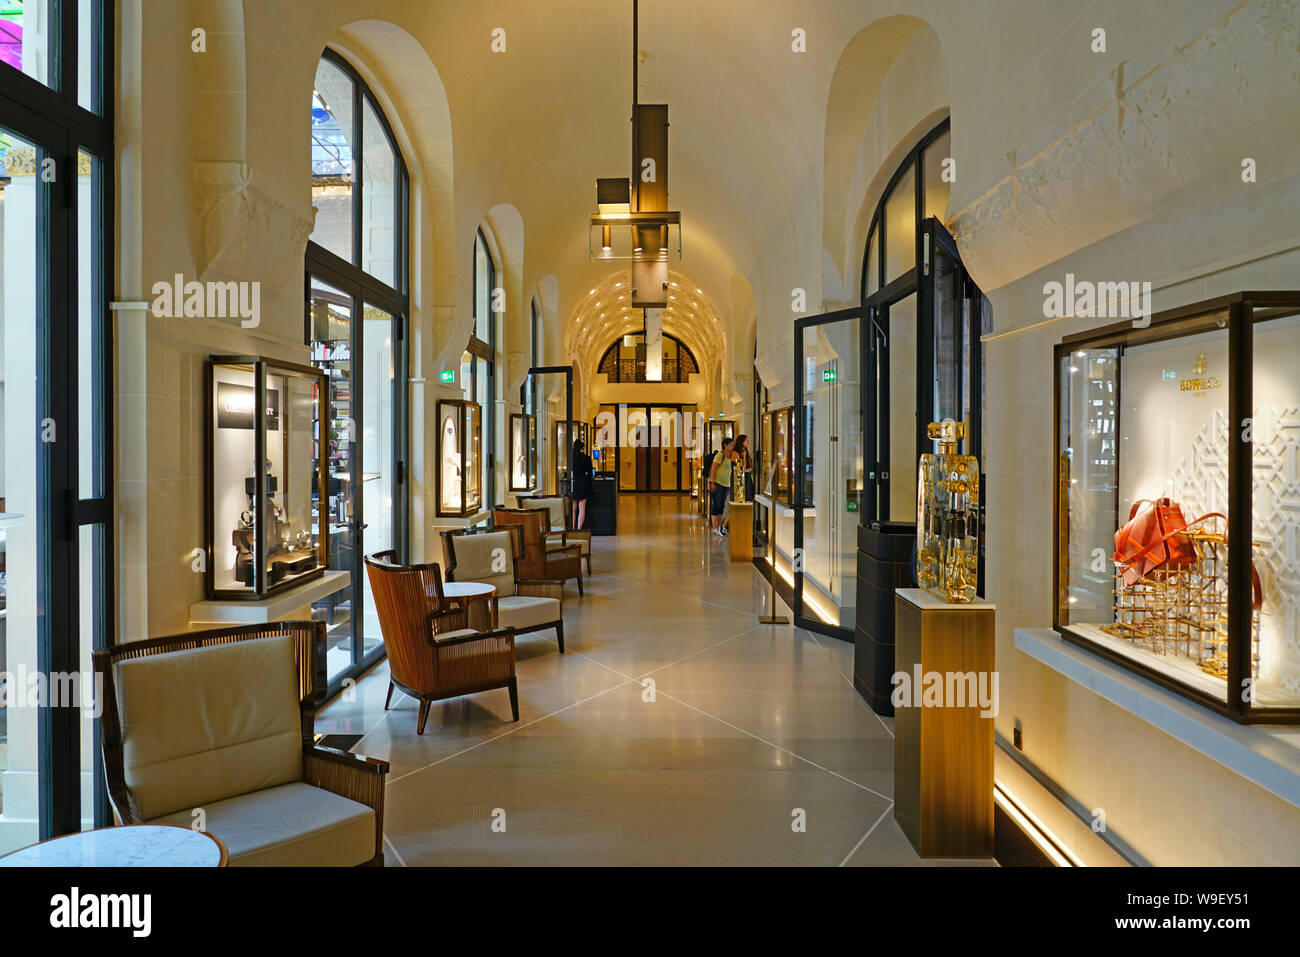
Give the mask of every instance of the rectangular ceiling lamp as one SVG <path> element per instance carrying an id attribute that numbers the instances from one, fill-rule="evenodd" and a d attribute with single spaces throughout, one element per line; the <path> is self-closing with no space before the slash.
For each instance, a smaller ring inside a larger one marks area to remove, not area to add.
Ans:
<path id="1" fill-rule="evenodd" d="M 628 214 L 631 210 L 630 195 L 630 183 L 627 177 L 619 178 L 597 178 L 597 198 L 598 212 L 602 215 Z"/>

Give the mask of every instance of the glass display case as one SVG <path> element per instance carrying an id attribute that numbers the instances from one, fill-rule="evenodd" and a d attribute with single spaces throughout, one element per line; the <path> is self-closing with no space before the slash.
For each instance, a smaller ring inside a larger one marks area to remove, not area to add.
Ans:
<path id="1" fill-rule="evenodd" d="M 510 491 L 527 491 L 535 488 L 537 481 L 537 450 L 536 417 L 528 414 L 511 414 L 510 441 Z"/>
<path id="2" fill-rule="evenodd" d="M 460 517 L 472 515 L 480 511 L 482 506 L 481 427 L 481 413 L 479 404 L 468 400 L 441 399 L 437 403 L 439 424 L 438 443 L 438 516 L 443 517 Z"/>
<path id="3" fill-rule="evenodd" d="M 322 443 L 322 424 L 330 421 L 325 376 L 317 369 L 244 356 L 213 356 L 206 363 L 207 388 L 210 399 L 207 434 L 206 584 L 208 597 L 257 600 L 322 575 L 328 562 L 328 534 L 323 531 L 322 502 L 329 511 L 322 466 L 330 451 Z"/>
<path id="4" fill-rule="evenodd" d="M 1300 293 L 1243 293 L 1155 315 L 1145 327 L 1127 322 L 1063 340 L 1055 349 L 1056 425 L 1055 626 L 1063 636 L 1242 722 L 1300 722 L 1300 540 L 1295 530 L 1300 503 Z"/>
<path id="5" fill-rule="evenodd" d="M 771 485 L 770 492 L 774 500 L 787 505 L 792 504 L 792 422 L 793 406 L 763 414 L 764 441 L 762 453 L 763 467 L 758 485 L 759 489 L 766 492 L 770 481 Z"/>
<path id="6" fill-rule="evenodd" d="M 568 422 L 561 420 L 555 422 L 555 483 L 556 494 L 565 495 L 570 492 L 569 471 L 572 452 L 572 444 L 575 438 L 582 440 L 589 455 L 591 449 L 589 437 L 588 424 L 583 421 Z"/>

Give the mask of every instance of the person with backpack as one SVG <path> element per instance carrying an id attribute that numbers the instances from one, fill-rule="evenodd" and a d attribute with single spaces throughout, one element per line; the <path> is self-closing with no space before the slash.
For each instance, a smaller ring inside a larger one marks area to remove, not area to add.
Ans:
<path id="1" fill-rule="evenodd" d="M 722 524 L 727 502 L 730 496 L 733 470 L 732 448 L 734 440 L 726 437 L 722 443 L 721 450 L 714 453 L 709 466 L 708 483 L 710 502 L 710 519 L 712 527 L 712 533 L 720 538 L 724 535 Z"/>

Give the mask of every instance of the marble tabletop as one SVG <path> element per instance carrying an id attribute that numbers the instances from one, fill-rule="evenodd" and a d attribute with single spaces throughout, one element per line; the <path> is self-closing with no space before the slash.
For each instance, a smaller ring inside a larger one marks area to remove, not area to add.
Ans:
<path id="1" fill-rule="evenodd" d="M 225 865 L 227 856 L 225 846 L 214 836 L 184 827 L 166 825 L 130 825 L 89 830 L 66 835 L 24 848 L 0 858 L 0 867 L 216 867 Z"/>
<path id="2" fill-rule="evenodd" d="M 462 582 L 452 581 L 443 583 L 443 593 L 445 597 L 468 598 L 489 598 L 496 594 L 497 587 L 488 583 L 470 581 Z"/>

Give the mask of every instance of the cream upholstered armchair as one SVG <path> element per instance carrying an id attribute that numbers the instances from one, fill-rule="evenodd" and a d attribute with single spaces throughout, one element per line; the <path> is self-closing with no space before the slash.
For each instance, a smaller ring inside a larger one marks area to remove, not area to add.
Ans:
<path id="1" fill-rule="evenodd" d="M 560 653 L 564 653 L 563 613 L 563 583 L 554 581 L 518 580 L 517 563 L 524 553 L 522 527 L 508 526 L 492 531 L 470 530 L 444 531 L 443 535 L 448 565 L 446 580 L 484 582 L 497 587 L 497 616 L 499 628 L 513 628 L 515 636 L 555 629 Z"/>
<path id="2" fill-rule="evenodd" d="M 572 508 L 571 499 L 567 496 L 517 495 L 518 507 L 522 509 L 531 508 L 546 508 L 550 525 L 547 534 L 548 548 L 553 550 L 576 544 L 580 547 L 582 557 L 585 563 L 588 575 L 592 574 L 591 562 L 591 540 L 592 534 L 590 530 L 576 530 L 572 528 Z"/>
<path id="3" fill-rule="evenodd" d="M 94 653 L 94 669 L 103 689 L 102 743 L 109 795 L 123 824 L 196 825 L 225 843 L 231 865 L 277 866 L 382 865 L 384 787 L 389 763 L 313 744 L 314 713 L 323 701 L 326 687 L 324 625 L 299 621 L 233 627 L 132 642 Z"/>

